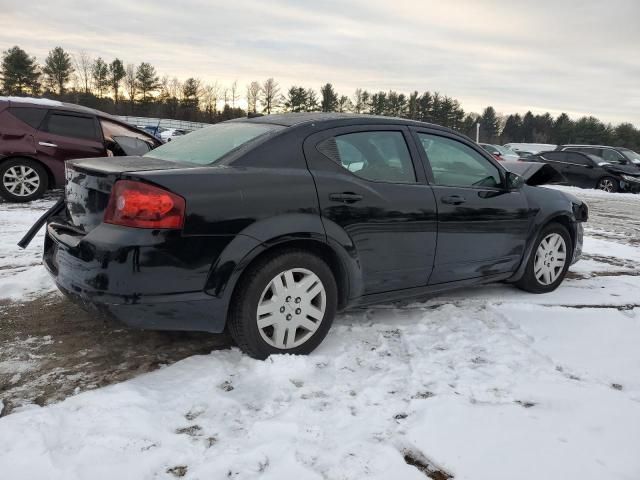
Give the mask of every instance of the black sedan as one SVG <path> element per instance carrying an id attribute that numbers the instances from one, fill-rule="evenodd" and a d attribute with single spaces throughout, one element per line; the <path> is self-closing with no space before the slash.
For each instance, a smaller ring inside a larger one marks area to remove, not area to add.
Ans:
<path id="1" fill-rule="evenodd" d="M 508 170 L 467 137 L 436 125 L 391 118 L 316 113 L 279 115 L 221 123 L 177 139 L 142 156 L 68 161 L 65 199 L 48 214 L 43 260 L 61 291 L 86 307 L 96 307 L 135 327 L 220 332 L 227 328 L 243 351 L 260 359 L 274 353 L 309 353 L 325 338 L 336 312 L 351 306 L 426 296 L 454 288 L 504 280 L 533 293 L 551 292 L 561 284 L 570 264 L 580 257 L 587 206 L 567 193 L 533 186 L 538 168 L 528 163 L 524 178 Z"/>
<path id="2" fill-rule="evenodd" d="M 526 159 L 526 161 L 547 163 L 554 166 L 567 180 L 567 184 L 584 188 L 596 188 L 608 192 L 640 192 L 640 169 L 625 159 L 618 161 L 612 159 L 608 161 L 598 156 L 582 152 L 565 150 L 566 151 L 556 151 L 542 152 Z"/>

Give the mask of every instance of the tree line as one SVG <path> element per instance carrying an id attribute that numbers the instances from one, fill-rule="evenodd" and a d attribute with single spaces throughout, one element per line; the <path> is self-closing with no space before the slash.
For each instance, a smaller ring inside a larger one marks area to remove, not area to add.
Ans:
<path id="1" fill-rule="evenodd" d="M 3 52 L 0 68 L 1 92 L 7 95 L 41 95 L 102 110 L 112 114 L 169 118 L 212 123 L 248 115 L 282 112 L 349 112 L 400 117 L 443 125 L 475 138 L 476 124 L 480 123 L 480 140 L 487 143 L 525 142 L 562 144 L 567 143 L 608 144 L 640 150 L 640 131 L 627 122 L 615 126 L 590 116 L 573 120 L 565 112 L 554 118 L 550 113 L 538 114 L 533 113 L 500 115 L 489 105 L 481 114 L 465 112 L 458 100 L 436 92 L 412 92 L 407 94 L 393 90 L 372 92 L 359 88 L 350 96 L 338 93 L 330 82 L 317 90 L 296 84 L 284 90 L 272 77 L 262 81 L 253 81 L 242 88 L 236 80 L 230 85 L 203 82 L 199 79 L 191 77 L 183 81 L 167 75 L 160 76 L 151 63 L 125 64 L 119 57 L 109 61 L 99 57 L 94 58 L 83 51 L 73 55 L 59 47 L 53 48 L 41 64 L 20 47 L 15 46 Z"/>

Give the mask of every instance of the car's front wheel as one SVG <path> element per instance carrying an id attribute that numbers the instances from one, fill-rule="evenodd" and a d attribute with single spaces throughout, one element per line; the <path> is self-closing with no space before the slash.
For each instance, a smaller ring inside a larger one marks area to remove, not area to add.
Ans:
<path id="1" fill-rule="evenodd" d="M 515 285 L 522 289 L 534 293 L 546 293 L 555 290 L 563 280 L 570 265 L 572 252 L 572 242 L 569 233 L 565 227 L 558 223 L 551 223 L 542 230 L 537 238 L 536 243 L 528 261 L 524 275 Z"/>
<path id="2" fill-rule="evenodd" d="M 0 195 L 8 201 L 17 202 L 27 202 L 42 197 L 47 188 L 47 174 L 44 168 L 37 162 L 26 158 L 9 160 L 0 165 Z"/>
<path id="3" fill-rule="evenodd" d="M 335 315 L 337 304 L 337 286 L 331 270 L 323 260 L 315 255 L 299 250 L 289 250 L 260 261 L 246 272 L 234 296 L 228 323 L 230 333 L 239 347 L 254 358 L 263 359 L 274 353 L 307 354 L 314 350 L 326 336 Z"/>
<path id="4" fill-rule="evenodd" d="M 613 193 L 619 190 L 618 183 L 614 178 L 606 176 L 602 178 L 598 181 L 597 188 L 606 192 Z"/>

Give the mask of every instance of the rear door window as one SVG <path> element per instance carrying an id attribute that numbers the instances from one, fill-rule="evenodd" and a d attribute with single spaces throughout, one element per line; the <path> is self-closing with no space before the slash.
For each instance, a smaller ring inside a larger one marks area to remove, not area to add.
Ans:
<path id="1" fill-rule="evenodd" d="M 99 137 L 96 126 L 96 123 L 93 117 L 83 116 L 68 114 L 56 113 L 52 112 L 45 121 L 41 130 L 57 135 L 68 137 L 91 140 L 97 140 Z"/>
<path id="2" fill-rule="evenodd" d="M 569 152 L 568 154 L 567 152 L 567 162 L 578 165 L 583 166 L 591 165 L 592 164 L 589 158 L 582 154 L 573 152 Z"/>
<path id="3" fill-rule="evenodd" d="M 38 129 L 48 111 L 47 109 L 43 108 L 21 107 L 10 107 L 8 110 L 12 115 L 33 128 Z"/>
<path id="4" fill-rule="evenodd" d="M 411 156 L 402 132 L 398 131 L 367 131 L 345 134 L 330 138 L 318 144 L 318 150 L 357 176 L 371 181 L 395 183 L 416 183 L 416 177 Z"/>

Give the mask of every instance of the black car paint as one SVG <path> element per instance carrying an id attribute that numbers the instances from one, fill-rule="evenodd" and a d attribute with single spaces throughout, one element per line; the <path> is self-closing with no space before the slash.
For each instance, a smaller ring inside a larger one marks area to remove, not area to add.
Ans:
<path id="1" fill-rule="evenodd" d="M 598 182 L 605 177 L 610 177 L 618 182 L 618 186 L 621 191 L 640 192 L 640 170 L 630 163 L 626 165 L 607 163 L 601 158 L 581 152 L 569 150 L 557 151 L 542 152 L 525 159 L 532 162 L 543 162 L 554 166 L 567 180 L 567 184 L 584 188 L 597 188 Z M 630 182 L 621 177 L 621 174 L 636 178 L 639 182 Z"/>
<path id="2" fill-rule="evenodd" d="M 580 255 L 583 202 L 561 192 L 523 184 L 519 189 L 495 188 L 463 189 L 429 186 L 433 179 L 423 150 L 419 149 L 414 133 L 421 131 L 452 137 L 469 145 L 498 167 L 505 182 L 507 172 L 487 153 L 465 137 L 442 127 L 397 119 L 313 114 L 260 117 L 249 122 L 274 122 L 289 127 L 241 152 L 231 152 L 220 165 L 199 167 L 146 158 L 94 159 L 68 162 L 67 174 L 68 189 L 67 210 L 49 219 L 45 241 L 44 262 L 62 291 L 78 302 L 101 309 L 131 325 L 148 328 L 222 332 L 234 289 L 245 268 L 261 255 L 286 245 L 310 249 L 325 257 L 335 274 L 340 293 L 339 308 L 426 295 L 461 286 L 503 280 L 516 281 L 521 275 L 541 226 L 554 219 L 566 225 L 574 240 L 574 261 Z M 418 183 L 401 185 L 366 181 L 341 168 L 314 148 L 331 131 L 354 131 L 366 129 L 398 129 L 405 135 L 418 177 Z M 152 183 L 184 196 L 188 213 L 183 230 L 143 230 L 101 223 L 100 216 L 115 179 L 131 179 Z M 74 185 L 90 176 L 92 189 L 74 199 Z M 347 199 L 330 200 L 329 194 L 353 193 L 362 195 L 362 200 L 353 204 Z M 465 197 L 461 205 L 442 204 L 442 198 L 454 194 Z M 469 254 L 476 248 L 482 255 Z"/>

